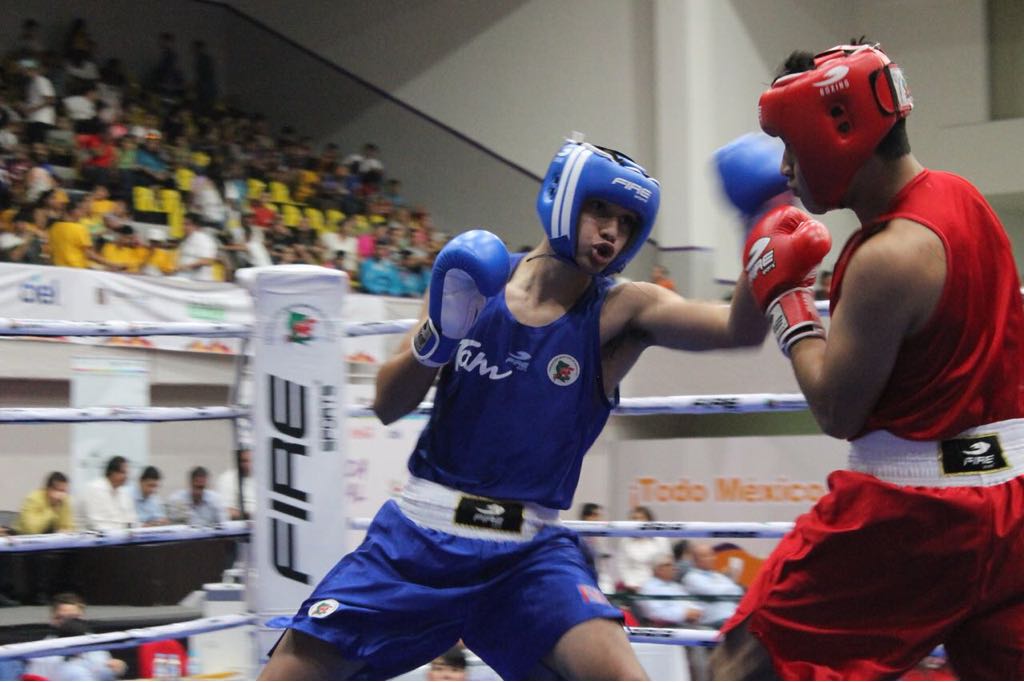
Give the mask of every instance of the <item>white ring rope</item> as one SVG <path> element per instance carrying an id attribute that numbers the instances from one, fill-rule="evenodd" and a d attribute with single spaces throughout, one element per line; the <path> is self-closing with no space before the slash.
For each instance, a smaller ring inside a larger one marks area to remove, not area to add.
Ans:
<path id="1" fill-rule="evenodd" d="M 793 522 L 670 522 L 616 521 L 606 522 L 562 521 L 561 525 L 575 531 L 581 536 L 612 537 L 666 537 L 689 538 L 781 538 L 793 528 Z M 357 518 L 350 521 L 349 527 L 355 530 L 367 530 L 372 520 L 368 518 Z"/>
<path id="2" fill-rule="evenodd" d="M 54 655 L 71 655 L 89 651 L 128 648 L 147 642 L 174 639 L 221 630 L 255 624 L 257 620 L 256 616 L 247 614 L 234 614 L 222 616 L 210 617 L 153 627 L 129 629 L 124 631 L 84 635 L 82 636 L 41 640 L 0 646 L 0 660 L 33 658 Z"/>
<path id="3" fill-rule="evenodd" d="M 720 633 L 716 630 L 708 630 L 669 628 L 639 627 L 628 627 L 624 628 L 631 642 L 689 646 L 714 647 L 719 643 Z"/>
<path id="4" fill-rule="evenodd" d="M 416 319 L 407 318 L 388 321 L 374 322 L 351 323 L 345 325 L 345 330 L 346 336 L 353 337 L 361 336 L 395 334 L 404 333 L 415 325 L 419 321 Z"/>
<path id="5" fill-rule="evenodd" d="M 809 408 L 802 394 L 795 394 L 762 394 L 667 396 L 662 397 L 622 398 L 618 406 L 612 410 L 612 414 L 622 416 L 652 415 L 659 414 L 689 414 L 698 415 L 728 413 L 760 413 L 800 411 Z M 353 406 L 348 409 L 348 417 L 373 417 L 374 413 L 371 408 L 363 406 Z M 415 408 L 409 415 L 429 415 L 434 404 L 425 401 Z"/>
<path id="6" fill-rule="evenodd" d="M 83 422 L 129 422 L 133 423 L 148 422 L 191 421 L 233 419 L 246 417 L 250 414 L 247 408 L 224 406 L 205 406 L 201 407 L 104 407 L 82 408 L 0 408 L 0 423 L 60 423 Z"/>
<path id="7" fill-rule="evenodd" d="M 195 540 L 219 537 L 249 537 L 249 521 L 229 521 L 215 528 L 203 528 L 180 525 L 127 529 L 102 533 L 92 532 L 46 534 L 42 535 L 15 535 L 0 537 L 0 553 L 26 553 L 81 548 Z M 582 536 L 599 537 L 665 537 L 688 538 L 760 538 L 775 539 L 783 537 L 794 525 L 790 522 L 659 522 L 617 521 L 605 522 L 563 521 L 563 525 Z M 358 518 L 350 520 L 349 527 L 355 530 L 366 530 L 370 524 L 369 518 Z"/>
<path id="8" fill-rule="evenodd" d="M 181 638 L 210 632 L 256 624 L 259 618 L 247 613 L 204 618 L 148 628 L 139 628 L 122 631 L 56 639 L 47 639 L 30 642 L 0 646 L 0 660 L 23 659 L 55 655 L 67 656 L 90 651 L 129 648 L 147 642 Z M 714 647 L 720 642 L 720 631 L 674 628 L 627 627 L 623 628 L 631 642 L 707 647 Z M 941 646 L 930 653 L 934 656 L 945 656 L 945 648 Z"/>
<path id="9" fill-rule="evenodd" d="M 178 525 L 147 527 L 101 532 L 58 533 L 34 535 L 15 535 L 0 537 L 0 553 L 24 553 L 62 549 L 70 549 L 198 540 L 213 538 L 247 537 L 249 533 L 249 521 L 228 521 L 217 527 L 206 528 Z"/>
<path id="10" fill-rule="evenodd" d="M 39 336 L 43 337 L 66 336 L 99 337 L 124 336 L 176 336 L 218 338 L 247 338 L 253 333 L 253 325 L 246 323 L 196 323 L 117 321 L 84 322 L 60 320 L 0 318 L 0 336 Z M 416 324 L 416 319 L 399 319 L 388 321 L 344 323 L 345 335 L 352 337 L 403 333 Z"/>
<path id="11" fill-rule="evenodd" d="M 0 423 L 141 422 L 160 422 L 235 419 L 250 417 L 250 412 L 246 407 L 232 406 L 205 406 L 201 407 L 110 407 L 88 408 L 0 408 Z M 667 414 L 686 414 L 699 415 L 729 413 L 761 413 L 798 411 L 807 409 L 806 401 L 801 394 L 749 394 L 733 395 L 676 396 L 622 399 L 619 406 L 613 410 L 613 414 L 624 416 Z M 351 417 L 374 417 L 373 409 L 363 406 L 349 406 L 347 414 Z M 424 401 L 409 415 L 429 415 L 434 404 Z"/>

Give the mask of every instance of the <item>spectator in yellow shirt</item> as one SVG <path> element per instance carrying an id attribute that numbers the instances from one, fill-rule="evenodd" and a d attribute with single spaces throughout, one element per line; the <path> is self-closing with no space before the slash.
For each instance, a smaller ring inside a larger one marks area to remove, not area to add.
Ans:
<path id="1" fill-rule="evenodd" d="M 146 260 L 142 268 L 142 273 L 150 276 L 173 275 L 177 270 L 177 252 L 167 240 L 161 228 L 150 228 L 147 237 L 149 247 Z"/>
<path id="2" fill-rule="evenodd" d="M 108 188 L 103 185 L 98 185 L 93 188 L 91 193 L 84 199 L 89 202 L 89 214 L 94 221 L 101 221 L 104 215 L 114 212 L 117 208 L 117 203 L 111 199 Z"/>
<path id="3" fill-rule="evenodd" d="M 140 244 L 131 225 L 122 225 L 114 229 L 116 241 L 105 243 L 101 251 L 101 256 L 106 260 L 121 267 L 124 272 L 138 273 L 147 260 L 149 255 L 148 250 Z"/>
<path id="4" fill-rule="evenodd" d="M 95 251 L 88 230 L 81 221 L 84 215 L 84 208 L 80 202 L 69 202 L 63 211 L 62 218 L 51 226 L 49 235 L 51 258 L 54 265 L 67 267 L 84 268 L 88 267 L 91 261 L 115 271 L 122 270 L 122 267 L 108 261 Z"/>
<path id="5" fill-rule="evenodd" d="M 45 487 L 32 492 L 24 499 L 15 527 L 16 532 L 23 534 L 38 534 L 75 531 L 71 500 L 68 494 L 68 479 L 62 472 L 52 472 L 46 479 Z"/>

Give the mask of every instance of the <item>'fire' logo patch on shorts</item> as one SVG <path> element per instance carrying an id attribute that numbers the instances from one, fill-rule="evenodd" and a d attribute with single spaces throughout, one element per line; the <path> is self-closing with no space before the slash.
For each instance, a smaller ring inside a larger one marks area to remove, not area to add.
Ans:
<path id="1" fill-rule="evenodd" d="M 987 473 L 994 472 L 1009 468 L 997 435 L 948 439 L 941 442 L 942 458 L 942 467 L 945 475 L 953 475 Z"/>
<path id="2" fill-rule="evenodd" d="M 454 520 L 455 524 L 491 530 L 518 533 L 522 530 L 524 519 L 524 507 L 522 503 L 492 500 L 467 496 L 462 496 L 455 511 Z"/>

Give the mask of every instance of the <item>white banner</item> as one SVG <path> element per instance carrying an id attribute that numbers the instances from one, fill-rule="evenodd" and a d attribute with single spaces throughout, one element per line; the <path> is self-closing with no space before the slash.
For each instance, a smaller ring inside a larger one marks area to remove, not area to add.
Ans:
<path id="1" fill-rule="evenodd" d="M 73 424 L 71 428 L 71 481 L 79 493 L 88 482 L 104 475 L 107 460 L 116 455 L 123 456 L 130 461 L 129 480 L 136 477 L 149 460 L 149 424 L 101 422 Z M 150 405 L 149 382 L 149 365 L 146 359 L 126 359 L 99 357 L 72 357 L 71 405 L 75 407 L 130 407 Z"/>
<path id="2" fill-rule="evenodd" d="M 344 449 L 345 415 L 344 367 L 338 359 L 343 354 L 342 307 L 348 281 L 342 272 L 310 266 L 297 269 L 275 268 L 260 270 L 253 286 L 257 321 L 253 341 L 253 407 L 252 411 L 254 472 L 257 488 L 257 512 L 253 525 L 255 562 L 251 574 L 254 581 L 248 591 L 250 609 L 263 616 L 292 613 L 345 551 L 346 504 L 342 484 L 345 473 Z"/>
<path id="3" fill-rule="evenodd" d="M 252 299 L 244 288 L 232 283 L 196 282 L 181 278 L 132 275 L 84 269 L 0 263 L 0 307 L 4 317 L 85 322 L 89 321 L 206 322 L 249 324 L 253 321 Z M 59 340 L 90 345 L 152 347 L 168 350 L 235 354 L 241 345 L 238 339 L 194 338 L 167 336 L 144 337 L 72 337 Z M 420 301 L 357 294 L 345 297 L 344 320 L 351 322 L 380 321 L 418 316 Z M 350 339 L 348 359 L 357 373 L 363 365 L 379 363 L 387 358 L 391 340 L 386 336 L 367 336 Z"/>

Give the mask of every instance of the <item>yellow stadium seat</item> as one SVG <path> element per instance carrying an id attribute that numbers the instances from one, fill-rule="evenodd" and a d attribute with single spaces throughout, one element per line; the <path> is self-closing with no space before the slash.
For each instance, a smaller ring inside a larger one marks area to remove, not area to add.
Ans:
<path id="1" fill-rule="evenodd" d="M 312 228 L 318 232 L 322 232 L 325 228 L 324 215 L 320 210 L 312 207 L 307 207 L 304 211 L 305 216 L 307 217 Z"/>
<path id="2" fill-rule="evenodd" d="M 269 186 L 272 201 L 280 203 L 284 203 L 291 202 L 291 200 L 288 188 L 284 183 L 277 181 L 270 181 Z"/>
<path id="3" fill-rule="evenodd" d="M 255 198 L 257 199 L 261 198 L 263 193 L 266 188 L 266 184 L 262 181 L 254 178 L 250 178 L 247 180 L 248 188 L 248 197 L 251 199 Z"/>
<path id="4" fill-rule="evenodd" d="M 284 224 L 289 227 L 293 227 L 297 226 L 301 219 L 302 215 L 298 207 L 292 204 L 284 204 L 282 208 L 282 215 Z"/>
<path id="5" fill-rule="evenodd" d="M 191 185 L 194 178 L 195 174 L 192 170 L 186 167 L 178 167 L 175 171 L 175 181 L 177 189 L 183 192 L 191 190 Z"/>
<path id="6" fill-rule="evenodd" d="M 171 189 L 159 189 L 159 195 L 161 210 L 170 213 L 177 211 L 181 206 L 181 194 L 177 190 Z"/>
<path id="7" fill-rule="evenodd" d="M 137 186 L 133 188 L 133 208 L 138 211 L 151 212 L 157 211 L 156 203 L 154 194 L 151 188 L 143 186 Z"/>
<path id="8" fill-rule="evenodd" d="M 336 209 L 328 209 L 326 216 L 326 221 L 328 229 L 335 229 L 337 225 L 345 219 L 346 215 L 342 212 Z"/>

